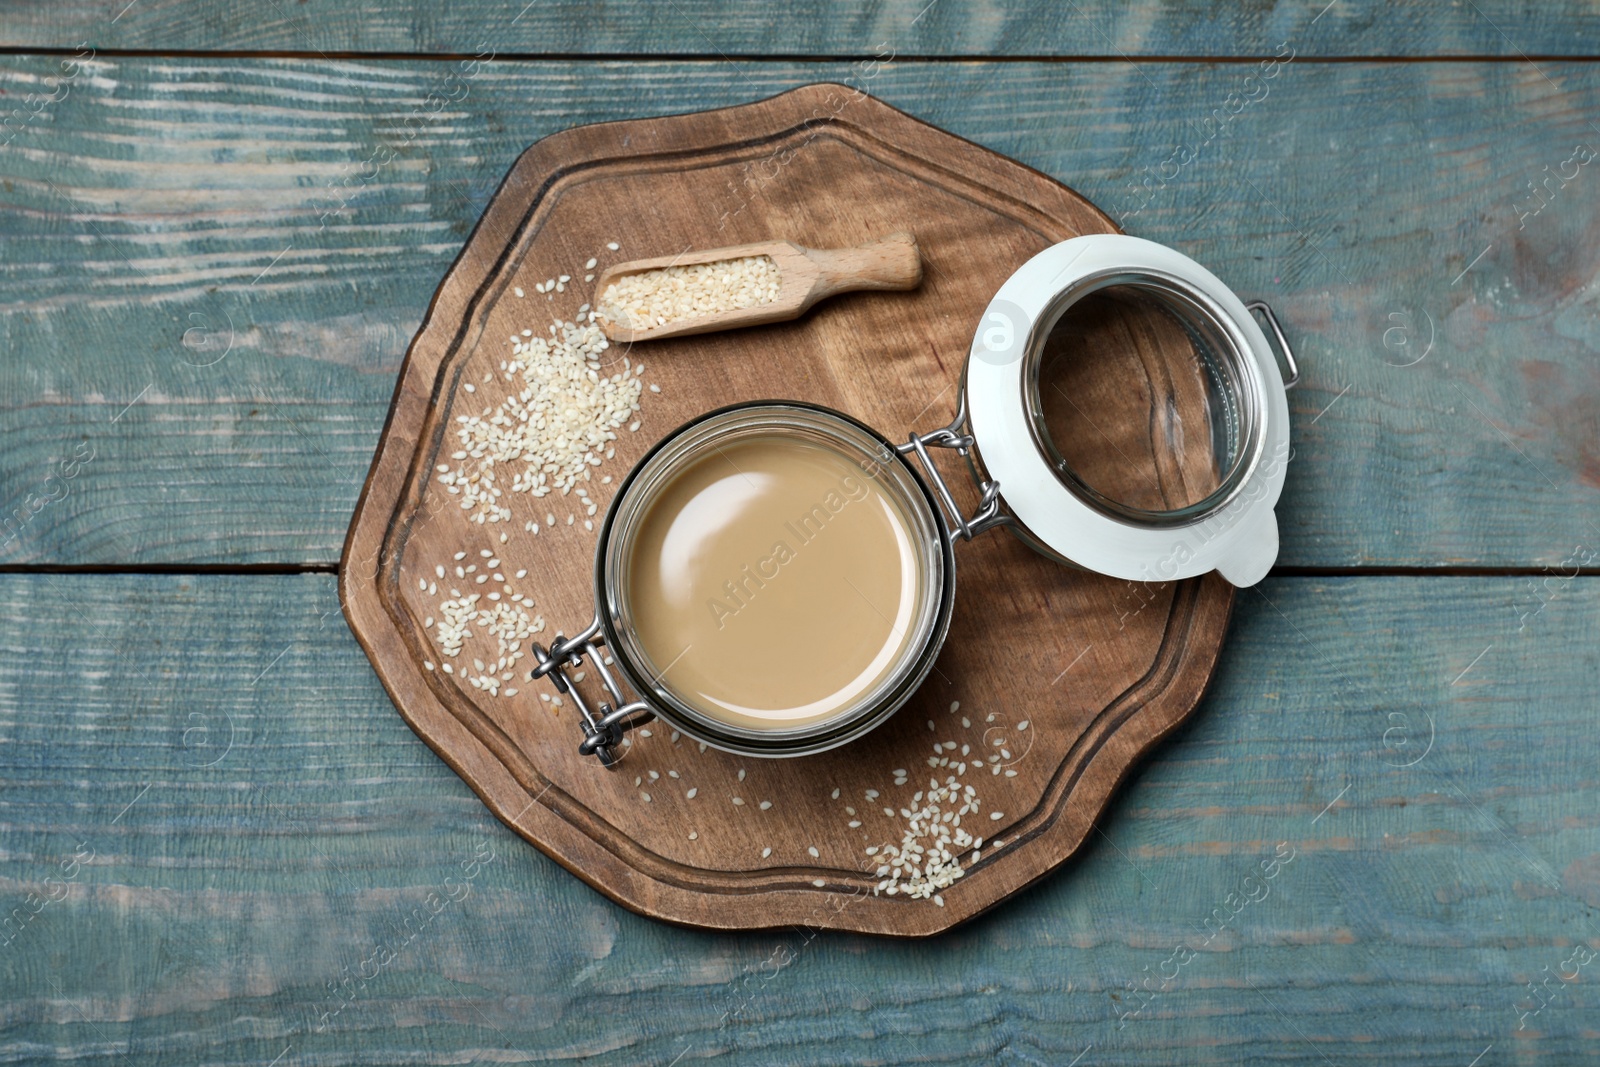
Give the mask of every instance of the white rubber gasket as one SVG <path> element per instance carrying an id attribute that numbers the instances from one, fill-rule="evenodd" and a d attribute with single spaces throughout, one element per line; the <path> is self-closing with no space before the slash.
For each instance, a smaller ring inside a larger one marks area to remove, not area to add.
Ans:
<path id="1" fill-rule="evenodd" d="M 967 360 L 965 385 L 970 427 L 983 468 L 998 484 L 1005 507 L 1045 546 L 1079 566 L 1127 580 L 1168 581 L 1217 571 L 1235 586 L 1254 585 L 1272 568 L 1279 546 L 1274 507 L 1281 493 L 1290 452 L 1288 407 L 1282 375 L 1265 334 L 1240 299 L 1212 273 L 1179 252 L 1157 243 L 1122 235 L 1092 235 L 1061 242 L 1032 257 L 1001 286 L 981 319 Z M 1113 516 L 1087 502 L 1063 481 L 1033 436 L 1024 373 L 1034 352 L 1070 305 L 1057 299 L 1065 291 L 1083 285 L 1083 296 L 1104 285 L 1143 277 L 1174 282 L 1204 297 L 1220 314 L 1218 323 L 1238 350 L 1237 366 L 1256 427 L 1254 446 L 1228 502 L 1187 524 L 1141 523 Z"/>

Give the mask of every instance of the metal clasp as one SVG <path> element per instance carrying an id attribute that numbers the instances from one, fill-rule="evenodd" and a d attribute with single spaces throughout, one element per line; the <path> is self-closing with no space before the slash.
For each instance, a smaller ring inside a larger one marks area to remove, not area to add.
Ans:
<path id="1" fill-rule="evenodd" d="M 530 680 L 549 676 L 559 693 L 570 698 L 579 712 L 584 739 L 579 746 L 580 754 L 596 756 L 604 767 L 613 767 L 620 757 L 616 750 L 625 732 L 655 719 L 654 709 L 642 701 L 627 702 L 618 683 L 606 666 L 601 649 L 604 643 L 600 621 L 597 616 L 583 632 L 569 639 L 558 634 L 548 650 L 536 642 L 531 645 L 537 664 L 529 673 Z M 586 657 L 597 673 L 610 699 L 592 711 L 572 681 L 565 676 L 565 669 L 582 666 Z"/>
<path id="2" fill-rule="evenodd" d="M 1255 301 L 1245 304 L 1246 310 L 1252 313 L 1260 312 L 1271 330 L 1272 338 L 1281 353 L 1288 369 L 1288 373 L 1284 380 L 1284 389 L 1290 389 L 1296 386 L 1300 379 L 1300 371 L 1295 357 L 1279 322 L 1269 305 L 1263 301 Z"/>
<path id="3" fill-rule="evenodd" d="M 999 486 L 997 481 L 979 482 L 981 496 L 978 509 L 970 519 L 964 516 L 927 450 L 932 447 L 953 449 L 966 460 L 974 444 L 974 436 L 964 431 L 967 415 L 966 397 L 963 389 L 956 415 L 949 425 L 921 434 L 912 433 L 906 443 L 895 447 L 900 455 L 915 454 L 938 495 L 941 505 L 951 523 L 947 533 L 952 539 L 958 536 L 969 541 L 977 534 L 994 527 L 1011 523 L 1011 518 L 1000 511 Z"/>

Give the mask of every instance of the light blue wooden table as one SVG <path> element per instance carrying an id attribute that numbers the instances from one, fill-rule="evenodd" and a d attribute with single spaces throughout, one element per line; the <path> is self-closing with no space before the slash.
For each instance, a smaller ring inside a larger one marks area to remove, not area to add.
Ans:
<path id="1" fill-rule="evenodd" d="M 722 1056 L 755 1064 L 1562 1064 L 1600 1061 L 1600 321 L 1600 12 L 1585 4 L 1284 2 L 1212 8 L 1192 0 L 735 4 L 723 0 L 339 3 L 334 0 L 8 0 L 0 5 L 0 948 L 0 1063 L 223 1064 L 694 1063 Z M 532 141 L 569 125 L 748 101 L 817 79 L 843 81 L 1072 184 L 1137 234 L 1179 247 L 1285 317 L 1303 357 L 1279 568 L 1240 600 L 1218 678 L 1200 713 L 1119 794 L 1082 857 L 1018 899 L 940 939 L 908 944 L 793 930 L 732 937 L 671 928 L 617 909 L 504 829 L 398 718 L 340 617 L 334 567 L 406 345 L 430 296 L 512 159 Z M 1274 853 L 1288 856 L 1263 899 L 1242 897 L 1241 879 Z M 421 926 L 403 921 L 439 888 L 469 885 Z"/>

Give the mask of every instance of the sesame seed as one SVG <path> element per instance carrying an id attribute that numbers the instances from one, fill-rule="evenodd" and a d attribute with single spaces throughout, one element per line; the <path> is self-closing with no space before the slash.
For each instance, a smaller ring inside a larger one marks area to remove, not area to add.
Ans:
<path id="1" fill-rule="evenodd" d="M 689 799 L 693 799 L 698 793 L 697 787 L 692 787 L 687 791 L 686 798 Z"/>
<path id="2" fill-rule="evenodd" d="M 732 803 L 736 806 L 743 806 L 745 802 L 741 797 L 735 796 L 732 799 Z"/>
<path id="3" fill-rule="evenodd" d="M 820 858 L 820 851 L 814 846 L 808 846 L 808 854 L 814 858 Z"/>
<path id="4" fill-rule="evenodd" d="M 769 846 L 762 849 L 762 858 L 770 857 L 772 850 Z"/>
<path id="5" fill-rule="evenodd" d="M 758 805 L 761 810 L 769 810 L 772 806 L 772 802 L 767 800 L 763 800 Z"/>
<path id="6" fill-rule="evenodd" d="M 606 245 L 606 248 L 612 251 L 616 251 L 619 250 L 620 245 L 616 242 L 611 242 Z"/>

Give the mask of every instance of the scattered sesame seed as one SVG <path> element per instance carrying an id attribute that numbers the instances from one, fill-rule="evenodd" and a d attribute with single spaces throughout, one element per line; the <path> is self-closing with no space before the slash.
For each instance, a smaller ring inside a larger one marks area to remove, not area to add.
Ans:
<path id="1" fill-rule="evenodd" d="M 619 250 L 620 245 L 616 242 L 611 242 L 606 245 L 606 248 L 612 251 L 616 251 Z"/>
<path id="2" fill-rule="evenodd" d="M 686 798 L 689 799 L 693 799 L 698 793 L 697 787 L 692 787 L 687 791 Z"/>
<path id="3" fill-rule="evenodd" d="M 772 802 L 768 800 L 763 800 L 758 805 L 761 810 L 769 810 L 772 806 Z"/>
<path id="4" fill-rule="evenodd" d="M 820 851 L 814 846 L 808 846 L 808 854 L 814 858 L 820 858 Z"/>
<path id="5" fill-rule="evenodd" d="M 735 796 L 732 799 L 732 803 L 736 806 L 743 806 L 745 802 L 741 797 Z"/>
<path id="6" fill-rule="evenodd" d="M 769 846 L 762 849 L 762 858 L 770 857 L 772 850 Z"/>

